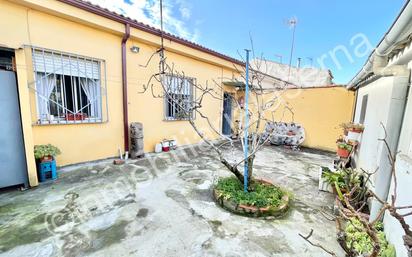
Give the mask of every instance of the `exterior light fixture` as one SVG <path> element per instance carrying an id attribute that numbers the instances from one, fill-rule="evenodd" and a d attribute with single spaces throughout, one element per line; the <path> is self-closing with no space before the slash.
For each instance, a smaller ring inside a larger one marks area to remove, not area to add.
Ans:
<path id="1" fill-rule="evenodd" d="M 133 46 L 130 48 L 131 52 L 135 53 L 139 53 L 140 49 L 138 46 Z"/>

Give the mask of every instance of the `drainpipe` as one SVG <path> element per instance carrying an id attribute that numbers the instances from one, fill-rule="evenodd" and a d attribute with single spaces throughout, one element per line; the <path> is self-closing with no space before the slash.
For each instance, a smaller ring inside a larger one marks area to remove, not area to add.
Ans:
<path id="1" fill-rule="evenodd" d="M 126 47 L 127 40 L 130 38 L 130 26 L 129 24 L 125 24 L 125 33 L 123 36 L 121 44 L 122 60 L 122 75 L 123 97 L 123 112 L 124 134 L 124 144 L 125 152 L 130 150 L 129 149 L 129 137 L 128 106 L 127 85 L 127 78 Z"/>

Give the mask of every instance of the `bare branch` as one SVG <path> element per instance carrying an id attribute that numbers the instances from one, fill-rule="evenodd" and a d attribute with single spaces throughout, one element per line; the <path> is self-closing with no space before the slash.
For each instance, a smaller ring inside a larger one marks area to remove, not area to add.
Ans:
<path id="1" fill-rule="evenodd" d="M 303 236 L 303 235 L 299 233 L 299 236 L 305 240 L 306 241 L 313 246 L 321 249 L 325 252 L 332 256 L 337 257 L 337 256 L 334 252 L 327 249 L 325 247 L 318 243 L 313 243 L 310 239 L 312 236 L 314 232 L 312 228 L 310 232 L 307 236 Z"/>

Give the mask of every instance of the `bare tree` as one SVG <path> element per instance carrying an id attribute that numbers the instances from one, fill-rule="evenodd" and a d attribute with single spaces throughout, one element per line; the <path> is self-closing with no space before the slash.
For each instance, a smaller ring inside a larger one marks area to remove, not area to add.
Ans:
<path id="1" fill-rule="evenodd" d="M 220 80 L 224 79 L 237 86 L 242 93 L 246 86 L 245 65 L 232 64 L 236 75 L 231 78 L 213 78 L 202 85 L 197 80 L 186 75 L 185 71 L 179 71 L 173 62 L 168 63 L 165 49 L 162 47 L 152 55 L 144 67 L 146 67 L 155 59 L 159 59 L 158 72 L 152 75 L 140 93 L 150 91 L 153 97 L 162 98 L 171 111 L 174 119 L 185 120 L 190 123 L 195 132 L 216 152 L 221 163 L 243 183 L 245 179 L 240 167 L 247 165 L 249 170 L 247 180 L 249 186 L 253 175 L 253 166 L 256 154 L 270 139 L 270 135 L 262 136 L 266 123 L 274 120 L 274 112 L 284 106 L 284 110 L 291 111 L 291 108 L 281 101 L 282 91 L 288 86 L 287 82 L 271 77 L 269 86 L 266 79 L 265 68 L 266 61 L 262 58 L 256 58 L 250 64 L 249 88 L 250 96 L 252 100 L 247 115 L 243 105 L 236 96 L 229 95 L 232 99 L 232 108 L 242 117 L 248 116 L 250 122 L 246 128 L 243 124 L 236 127 L 236 138 L 223 134 L 220 129 L 215 126 L 202 107 L 206 98 L 212 98 L 221 102 L 223 98 L 223 86 Z M 195 117 L 205 120 L 209 130 L 213 132 L 214 136 L 208 137 L 202 128 L 195 122 Z M 246 157 L 238 153 L 231 156 L 226 153 L 233 153 L 240 148 L 244 151 L 245 143 L 243 137 L 248 130 L 248 152 Z"/>

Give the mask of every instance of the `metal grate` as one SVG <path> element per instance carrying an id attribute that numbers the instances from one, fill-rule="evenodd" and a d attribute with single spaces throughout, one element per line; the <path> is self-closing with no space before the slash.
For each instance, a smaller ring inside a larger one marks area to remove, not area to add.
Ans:
<path id="1" fill-rule="evenodd" d="M 50 50 L 42 48 L 32 47 L 32 53 L 34 76 L 34 88 L 36 100 L 37 124 L 62 124 L 85 123 L 100 123 L 108 120 L 107 91 L 106 85 L 105 64 L 103 60 L 77 55 Z M 104 70 L 104 76 L 102 76 L 102 70 Z"/>
<path id="2" fill-rule="evenodd" d="M 165 81 L 164 85 L 166 90 L 165 99 L 165 120 L 186 120 L 190 118 L 189 114 L 193 119 L 194 115 L 190 110 L 194 99 L 194 87 L 195 79 L 186 77 L 180 77 L 172 75 L 167 75 L 164 77 Z"/>

